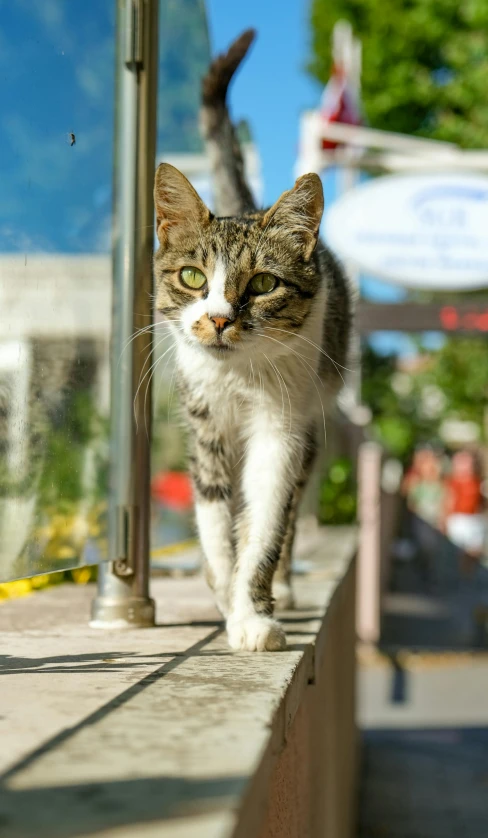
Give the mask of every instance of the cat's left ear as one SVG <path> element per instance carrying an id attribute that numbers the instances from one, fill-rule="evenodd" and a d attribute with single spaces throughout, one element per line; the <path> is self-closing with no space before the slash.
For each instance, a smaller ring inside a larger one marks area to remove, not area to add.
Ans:
<path id="1" fill-rule="evenodd" d="M 292 236 L 303 253 L 305 260 L 309 260 L 316 245 L 324 207 L 323 189 L 321 181 L 318 175 L 311 173 L 299 178 L 292 189 L 284 193 L 272 207 L 266 213 L 261 223 L 263 228 L 271 232 L 273 228 L 278 228 Z"/>
<path id="2" fill-rule="evenodd" d="M 157 234 L 161 244 L 165 244 L 172 232 L 187 231 L 189 226 L 195 225 L 201 227 L 209 223 L 213 216 L 188 180 L 181 172 L 171 165 L 166 163 L 161 163 L 156 171 L 154 189 L 154 199 L 157 221 Z"/>

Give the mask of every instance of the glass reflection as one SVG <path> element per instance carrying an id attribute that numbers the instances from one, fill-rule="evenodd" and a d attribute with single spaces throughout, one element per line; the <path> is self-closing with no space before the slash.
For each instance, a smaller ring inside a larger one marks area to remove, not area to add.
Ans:
<path id="1" fill-rule="evenodd" d="M 0 138 L 0 451 L 0 581 L 99 561 L 106 556 L 105 509 L 107 493 L 107 442 L 109 405 L 109 351 L 111 312 L 111 271 L 110 248 L 113 126 L 114 3 L 110 0 L 75 3 L 70 0 L 0 0 L 0 96 L 2 103 Z"/>

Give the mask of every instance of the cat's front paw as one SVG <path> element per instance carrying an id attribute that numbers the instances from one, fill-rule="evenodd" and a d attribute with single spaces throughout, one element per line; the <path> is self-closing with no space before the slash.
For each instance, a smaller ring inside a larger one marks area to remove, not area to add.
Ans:
<path id="1" fill-rule="evenodd" d="M 237 619 L 231 616 L 227 622 L 227 629 L 229 644 L 234 651 L 280 651 L 286 649 L 286 637 L 283 627 L 272 618 L 256 615 L 242 619 Z"/>
<path id="2" fill-rule="evenodd" d="M 295 600 L 291 586 L 285 582 L 279 581 L 273 581 L 272 592 L 277 610 L 292 610 L 295 606 Z"/>

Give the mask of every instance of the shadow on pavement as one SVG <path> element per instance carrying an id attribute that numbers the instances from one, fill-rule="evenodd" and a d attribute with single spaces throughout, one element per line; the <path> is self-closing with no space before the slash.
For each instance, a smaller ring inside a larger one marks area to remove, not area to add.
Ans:
<path id="1" fill-rule="evenodd" d="M 358 831 L 358 838 L 460 838 L 486 838 L 488 822 L 488 728 L 482 728 L 455 729 L 371 730 L 363 733 L 363 774 Z"/>
<path id="2" fill-rule="evenodd" d="M 409 561 L 394 560 L 390 582 L 390 589 L 384 598 L 380 647 L 387 652 L 398 648 L 438 650 L 463 650 L 488 648 L 488 569 L 478 562 L 471 561 L 441 533 L 414 515 L 409 515 L 403 533 L 416 544 L 416 552 Z"/>

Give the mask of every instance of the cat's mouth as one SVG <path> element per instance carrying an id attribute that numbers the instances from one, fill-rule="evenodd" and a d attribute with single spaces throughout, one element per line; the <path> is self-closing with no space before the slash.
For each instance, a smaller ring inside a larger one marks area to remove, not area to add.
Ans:
<path id="1" fill-rule="evenodd" d="M 207 345 L 207 348 L 211 349 L 215 351 L 220 354 L 224 354 L 232 351 L 236 348 L 234 346 L 224 343 L 220 341 L 216 341 L 215 343 Z"/>
<path id="2" fill-rule="evenodd" d="M 204 343 L 203 345 L 206 350 L 210 350 L 213 355 L 217 357 L 221 357 L 226 356 L 232 353 L 236 348 L 235 344 L 225 341 L 220 337 L 216 337 L 213 341 Z"/>

